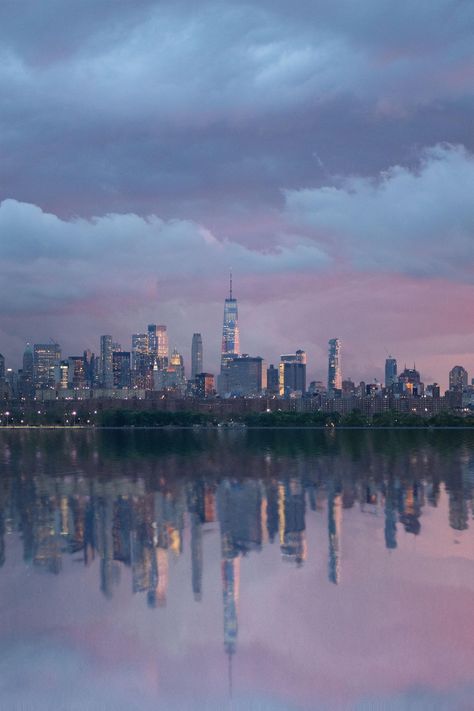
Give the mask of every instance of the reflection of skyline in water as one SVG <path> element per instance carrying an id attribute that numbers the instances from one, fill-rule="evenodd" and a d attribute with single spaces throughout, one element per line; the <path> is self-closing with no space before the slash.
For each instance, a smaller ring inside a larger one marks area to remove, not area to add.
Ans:
<path id="1" fill-rule="evenodd" d="M 259 444 L 246 434 L 227 437 L 213 436 L 206 447 L 196 435 L 187 435 L 177 450 L 170 439 L 137 435 L 72 434 L 62 439 L 44 434 L 28 438 L 12 433 L 0 441 L 3 474 L 0 493 L 0 564 L 5 563 L 5 535 L 12 531 L 21 533 L 24 562 L 49 573 L 60 574 L 65 555 L 81 559 L 87 566 L 96 558 L 100 563 L 100 588 L 105 597 L 113 597 L 124 567 L 131 571 L 133 593 L 142 594 L 151 608 L 167 605 L 171 559 L 182 556 L 188 529 L 191 564 L 189 583 L 197 605 L 203 596 L 203 533 L 210 527 L 220 534 L 224 650 L 231 658 L 238 643 L 238 610 L 241 557 L 258 553 L 265 546 L 279 546 L 283 565 L 305 566 L 312 543 L 306 536 L 307 516 L 324 516 L 327 524 L 327 579 L 330 584 L 343 584 L 343 543 L 344 511 L 352 509 L 377 518 L 387 549 L 395 550 L 401 529 L 412 536 L 423 535 L 422 517 L 426 507 L 435 507 L 446 489 L 450 527 L 458 532 L 468 528 L 474 512 L 474 452 L 470 435 L 432 442 L 414 437 L 403 450 L 396 439 L 393 451 L 385 439 L 367 439 L 362 453 L 357 439 L 336 442 L 326 433 L 312 440 L 303 439 L 298 448 L 290 436 L 287 447 L 273 443 L 273 434 L 263 435 Z"/>

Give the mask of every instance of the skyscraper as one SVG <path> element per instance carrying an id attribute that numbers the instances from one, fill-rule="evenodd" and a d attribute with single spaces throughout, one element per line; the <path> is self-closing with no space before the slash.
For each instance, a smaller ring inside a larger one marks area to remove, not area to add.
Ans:
<path id="1" fill-rule="evenodd" d="M 139 334 L 132 334 L 132 367 L 135 371 L 137 369 L 137 365 L 140 359 L 138 354 L 144 355 L 148 355 L 149 351 L 149 335 L 146 333 Z"/>
<path id="2" fill-rule="evenodd" d="M 45 389 L 49 388 L 54 389 L 56 381 L 56 369 L 61 359 L 61 347 L 56 343 L 48 344 L 35 344 L 33 354 L 34 381 L 36 388 Z"/>
<path id="3" fill-rule="evenodd" d="M 240 342 L 238 320 L 238 312 L 237 299 L 233 298 L 232 283 L 232 272 L 230 275 L 230 282 L 229 297 L 225 299 L 224 309 L 223 326 L 221 354 L 221 371 L 227 367 L 227 362 L 234 356 L 240 354 Z"/>
<path id="4" fill-rule="evenodd" d="M 131 352 L 115 351 L 112 358 L 113 366 L 113 384 L 115 388 L 129 388 L 131 384 L 130 353 Z"/>
<path id="5" fill-rule="evenodd" d="M 100 339 L 100 383 L 102 388 L 109 389 L 113 388 L 113 347 L 112 336 L 108 335 L 103 335 Z"/>
<path id="6" fill-rule="evenodd" d="M 389 355 L 385 362 L 385 387 L 389 388 L 397 382 L 397 363 L 396 359 Z"/>
<path id="7" fill-rule="evenodd" d="M 192 338 L 191 359 L 191 377 L 193 381 L 198 374 L 203 372 L 203 350 L 202 337 L 200 333 L 194 333 Z"/>
<path id="8" fill-rule="evenodd" d="M 458 365 L 453 367 L 449 373 L 449 391 L 462 391 L 467 388 L 468 380 L 468 374 L 464 367 Z"/>
<path id="9" fill-rule="evenodd" d="M 337 338 L 329 339 L 328 364 L 328 393 L 334 395 L 335 391 L 342 391 L 341 351 L 341 341 Z"/>
<path id="10" fill-rule="evenodd" d="M 156 325 L 156 332 L 157 348 L 156 352 L 158 365 L 160 368 L 164 368 L 168 366 L 169 358 L 169 343 L 167 329 L 166 325 Z"/>
<path id="11" fill-rule="evenodd" d="M 5 359 L 3 355 L 1 353 L 0 356 L 0 380 L 4 380 L 5 378 Z"/>
<path id="12" fill-rule="evenodd" d="M 306 366 L 307 360 L 305 351 L 298 349 L 295 354 L 285 354 L 280 357 L 278 381 L 279 383 L 279 394 L 282 396 L 288 395 L 293 392 L 305 393 L 306 389 Z"/>

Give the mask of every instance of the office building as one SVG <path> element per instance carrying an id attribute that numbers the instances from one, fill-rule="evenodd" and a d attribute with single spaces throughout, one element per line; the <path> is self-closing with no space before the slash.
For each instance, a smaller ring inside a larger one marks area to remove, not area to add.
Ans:
<path id="1" fill-rule="evenodd" d="M 390 388 L 397 383 L 397 363 L 396 359 L 389 355 L 385 362 L 385 387 Z"/>
<path id="2" fill-rule="evenodd" d="M 255 395 L 260 393 L 266 389 L 266 369 L 262 357 L 252 357 L 244 353 L 242 356 L 235 355 L 231 358 L 227 360 L 227 364 L 223 376 L 225 379 L 225 392 L 233 395 L 244 396 Z"/>
<path id="3" fill-rule="evenodd" d="M 203 372 L 203 348 L 202 337 L 200 333 L 194 333 L 192 338 L 191 357 L 191 379 L 195 379 L 198 374 Z"/>
<path id="4" fill-rule="evenodd" d="M 294 354 L 285 354 L 280 356 L 278 383 L 279 381 L 279 393 L 281 397 L 297 393 L 303 395 L 306 391 L 306 366 L 307 360 L 305 351 L 301 350 L 297 350 Z"/>
<path id="5" fill-rule="evenodd" d="M 68 358 L 68 386 L 73 389 L 81 389 L 87 387 L 87 382 L 85 362 L 84 356 L 73 356 Z"/>
<path id="6" fill-rule="evenodd" d="M 270 394 L 279 394 L 279 370 L 271 363 L 267 371 L 267 392 Z"/>
<path id="7" fill-rule="evenodd" d="M 100 386 L 105 389 L 111 389 L 113 386 L 113 345 L 112 336 L 108 335 L 104 335 L 100 337 L 100 364 L 99 368 L 100 378 Z"/>
<path id="8" fill-rule="evenodd" d="M 69 381 L 70 363 L 70 359 L 65 360 L 61 360 L 56 367 L 56 372 L 55 376 L 56 386 L 61 390 L 65 390 L 71 388 Z"/>
<path id="9" fill-rule="evenodd" d="M 113 372 L 113 386 L 120 389 L 125 388 L 129 388 L 131 385 L 131 370 L 130 365 L 131 361 L 130 352 L 120 351 L 115 351 L 112 356 Z"/>
<path id="10" fill-rule="evenodd" d="M 59 344 L 54 343 L 48 344 L 35 344 L 33 350 L 33 360 L 34 384 L 37 389 L 54 389 L 56 382 L 56 369 L 61 359 L 61 350 Z"/>
<path id="11" fill-rule="evenodd" d="M 156 353 L 157 357 L 158 367 L 163 368 L 168 366 L 169 360 L 169 341 L 168 336 L 167 329 L 166 325 L 157 325 L 156 328 L 157 350 Z"/>
<path id="12" fill-rule="evenodd" d="M 148 333 L 142 333 L 140 334 L 132 334 L 132 360 L 131 364 L 133 370 L 136 370 L 138 360 L 140 355 L 149 355 L 149 338 Z"/>
<path id="13" fill-rule="evenodd" d="M 424 385 L 421 381 L 420 373 L 416 369 L 415 364 L 412 369 L 405 367 L 403 372 L 398 376 L 398 382 L 399 392 L 404 395 L 421 396 L 424 394 Z"/>
<path id="14" fill-rule="evenodd" d="M 468 374 L 463 366 L 455 365 L 449 373 L 449 391 L 462 391 L 466 389 L 468 384 Z"/>
<path id="15" fill-rule="evenodd" d="M 202 372 L 204 373 L 198 373 L 195 378 L 195 393 L 196 397 L 201 398 L 212 397 L 215 393 L 215 379 L 213 374 Z"/>
<path id="16" fill-rule="evenodd" d="M 328 392 L 329 396 L 340 393 L 342 390 L 342 380 L 341 357 L 341 341 L 337 338 L 329 340 L 328 347 L 329 345 L 328 356 Z"/>

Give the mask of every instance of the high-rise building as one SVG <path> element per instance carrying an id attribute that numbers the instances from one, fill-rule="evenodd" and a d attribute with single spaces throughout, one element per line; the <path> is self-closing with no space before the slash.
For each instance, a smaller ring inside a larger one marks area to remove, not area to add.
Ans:
<path id="1" fill-rule="evenodd" d="M 279 394 L 279 372 L 277 368 L 271 363 L 267 371 L 267 392 L 274 394 Z"/>
<path id="2" fill-rule="evenodd" d="M 237 299 L 233 298 L 232 281 L 232 272 L 230 275 L 230 282 L 229 297 L 225 299 L 224 310 L 222 339 L 221 354 L 221 372 L 227 366 L 228 362 L 232 357 L 240 354 L 240 338 L 238 320 L 238 312 Z"/>
<path id="3" fill-rule="evenodd" d="M 157 328 L 156 324 L 148 324 L 148 334 L 147 332 L 148 339 L 148 348 L 150 353 L 157 356 L 158 351 L 158 347 Z"/>
<path id="4" fill-rule="evenodd" d="M 468 384 L 468 374 L 466 370 L 463 366 L 455 365 L 449 373 L 449 391 L 462 391 L 466 389 Z"/>
<path id="5" fill-rule="evenodd" d="M 35 344 L 33 354 L 34 383 L 37 389 L 54 389 L 56 382 L 56 369 L 61 359 L 61 350 L 59 344 L 54 343 L 48 344 Z"/>
<path id="6" fill-rule="evenodd" d="M 266 389 L 266 370 L 263 358 L 259 357 L 252 357 L 246 354 L 241 355 L 243 356 L 235 355 L 228 360 L 223 376 L 225 379 L 225 391 L 232 394 L 242 396 L 246 396 L 258 394 Z"/>
<path id="7" fill-rule="evenodd" d="M 70 367 L 70 359 L 66 360 L 61 360 L 56 369 L 56 383 L 58 388 L 64 390 L 70 387 L 69 377 Z"/>
<path id="8" fill-rule="evenodd" d="M 203 398 L 210 397 L 215 394 L 215 379 L 213 374 L 203 372 L 196 375 L 195 382 L 195 393 L 197 398 Z"/>
<path id="9" fill-rule="evenodd" d="M 85 361 L 84 356 L 73 356 L 68 358 L 68 382 L 70 388 L 77 389 L 85 388 L 87 384 Z"/>
<path id="10" fill-rule="evenodd" d="M 202 337 L 200 333 L 194 333 L 192 338 L 191 359 L 191 378 L 194 379 L 199 374 L 203 372 L 203 348 Z"/>
<path id="11" fill-rule="evenodd" d="M 137 369 L 137 363 L 139 359 L 139 354 L 149 354 L 149 337 L 148 333 L 144 333 L 140 334 L 132 334 L 132 369 L 135 370 Z"/>
<path id="12" fill-rule="evenodd" d="M 389 388 L 397 383 L 397 363 L 396 359 L 389 355 L 385 362 L 385 387 Z"/>
<path id="13" fill-rule="evenodd" d="M 420 396 L 424 394 L 424 385 L 421 381 L 420 373 L 416 369 L 415 364 L 412 369 L 405 367 L 403 372 L 398 376 L 398 384 L 399 390 L 402 394 L 407 395 Z"/>
<path id="14" fill-rule="evenodd" d="M 116 388 L 129 388 L 131 384 L 130 352 L 119 351 L 115 351 L 112 356 L 113 372 L 113 386 Z"/>
<path id="15" fill-rule="evenodd" d="M 34 360 L 33 351 L 30 344 L 27 344 L 23 355 L 23 360 L 22 369 L 19 374 L 19 381 L 18 385 L 20 397 L 28 399 L 34 396 Z"/>
<path id="16" fill-rule="evenodd" d="M 108 335 L 103 335 L 100 339 L 100 366 L 99 370 L 100 374 L 100 384 L 102 388 L 109 389 L 113 388 L 113 345 L 112 336 Z"/>
<path id="17" fill-rule="evenodd" d="M 306 390 L 306 366 L 307 360 L 305 351 L 300 349 L 293 354 L 287 354 L 281 355 L 280 359 L 278 375 L 279 392 L 280 396 L 286 396 L 296 392 L 304 394 Z"/>
<path id="18" fill-rule="evenodd" d="M 167 329 L 166 325 L 159 325 L 156 327 L 157 341 L 157 353 L 158 363 L 160 367 L 167 367 L 169 360 L 169 341 L 168 336 Z"/>
<path id="19" fill-rule="evenodd" d="M 337 338 L 329 339 L 328 362 L 328 394 L 332 395 L 342 390 L 341 350 L 341 341 Z"/>
<path id="20" fill-rule="evenodd" d="M 2 382 L 5 378 L 5 359 L 3 355 L 1 353 L 0 356 L 0 379 Z"/>

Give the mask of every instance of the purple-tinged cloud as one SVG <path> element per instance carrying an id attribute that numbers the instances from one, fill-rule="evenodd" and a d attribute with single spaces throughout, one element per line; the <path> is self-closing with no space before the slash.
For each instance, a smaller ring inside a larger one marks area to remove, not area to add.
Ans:
<path id="1" fill-rule="evenodd" d="M 341 179 L 339 185 L 285 192 L 287 212 L 290 220 L 300 227 L 309 227 L 316 242 L 324 241 L 332 246 L 332 252 L 355 268 L 373 271 L 380 270 L 422 276 L 444 276 L 456 280 L 474 282 L 474 156 L 460 146 L 438 145 L 423 151 L 418 169 L 413 171 L 402 166 L 393 166 L 375 179 L 355 177 Z"/>

